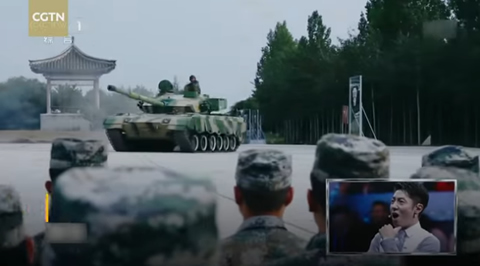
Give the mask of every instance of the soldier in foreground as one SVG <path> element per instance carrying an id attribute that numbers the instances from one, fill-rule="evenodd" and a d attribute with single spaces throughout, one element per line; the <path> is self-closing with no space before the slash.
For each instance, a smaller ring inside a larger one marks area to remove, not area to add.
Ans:
<path id="1" fill-rule="evenodd" d="M 23 223 L 23 213 L 22 206 L 19 194 L 11 186 L 0 185 L 0 264 L 3 266 L 23 266 L 32 265 L 34 261 L 34 253 L 35 251 L 33 239 L 25 235 L 25 231 Z"/>
<path id="2" fill-rule="evenodd" d="M 422 161 L 422 167 L 410 178 L 435 179 L 457 179 L 457 235 L 456 239 L 457 245 L 457 256 L 451 256 L 406 257 L 404 265 L 412 265 L 416 263 L 433 263 L 449 265 L 468 265 L 480 261 L 480 220 L 480 184 L 480 180 L 478 176 L 479 162 L 479 158 L 462 147 L 450 145 L 443 146 L 423 156 Z"/>
<path id="3" fill-rule="evenodd" d="M 56 196 L 53 200 L 51 209 L 52 219 L 57 223 L 74 223 L 67 227 L 69 234 L 47 234 L 48 242 L 44 251 L 43 266 L 114 266 L 179 266 L 183 265 L 198 266 L 218 266 L 218 230 L 216 224 L 216 194 L 214 185 L 210 180 L 194 179 L 165 169 L 133 167 L 121 167 L 111 169 L 103 168 L 80 168 L 72 169 L 59 179 L 54 189 Z M 82 228 L 89 228 L 88 232 Z"/>
<path id="4" fill-rule="evenodd" d="M 292 175 L 292 157 L 278 150 L 247 150 L 239 154 L 235 177 L 237 186 L 234 188 L 235 200 L 244 219 L 243 223 L 235 234 L 222 241 L 221 248 L 221 257 L 220 266 L 245 266 L 264 265 L 268 261 L 297 254 L 303 251 L 306 244 L 302 239 L 287 230 L 283 221 L 283 215 L 286 208 L 293 200 Z"/>
<path id="5" fill-rule="evenodd" d="M 416 173 L 411 176 L 412 179 L 457 179 L 457 242 L 456 246 L 457 256 L 431 256 L 405 257 L 405 265 L 410 265 L 422 263 L 449 265 L 471 265 L 478 264 L 480 259 L 480 180 L 477 174 L 468 170 L 451 167 L 428 166 L 420 168 Z"/>
<path id="6" fill-rule="evenodd" d="M 380 256 L 361 256 L 327 257 L 326 226 L 326 179 L 330 178 L 341 179 L 363 179 L 372 178 L 385 179 L 389 178 L 390 161 L 388 148 L 381 141 L 353 135 L 327 134 L 318 141 L 315 153 L 315 158 L 313 168 L 310 175 L 311 188 L 307 194 L 307 198 L 310 212 L 312 212 L 316 223 L 318 227 L 318 232 L 309 242 L 304 253 L 300 255 L 284 259 L 278 260 L 268 265 L 273 266 L 342 265 L 366 265 L 370 266 L 377 265 L 383 266 L 400 265 L 400 260 L 394 257 Z"/>
<path id="7" fill-rule="evenodd" d="M 108 148 L 102 141 L 96 140 L 84 140 L 69 138 L 58 138 L 52 142 L 49 173 L 50 179 L 45 182 L 45 187 L 48 193 L 51 195 L 58 178 L 66 171 L 75 167 L 102 167 L 106 165 L 108 157 Z M 34 237 L 37 250 L 36 255 L 41 257 L 41 249 L 43 245 L 44 233 L 43 231 Z M 37 258 L 37 266 L 38 264 L 39 258 Z"/>

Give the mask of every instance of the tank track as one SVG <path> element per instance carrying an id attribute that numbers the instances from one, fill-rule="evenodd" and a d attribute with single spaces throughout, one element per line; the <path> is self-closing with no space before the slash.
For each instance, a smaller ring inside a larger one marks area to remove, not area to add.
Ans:
<path id="1" fill-rule="evenodd" d="M 108 138 L 110 143 L 115 151 L 120 152 L 173 152 L 176 145 L 172 142 L 164 141 L 154 141 L 150 140 L 136 141 L 130 141 L 126 140 L 121 130 L 117 129 L 106 130 L 107 139 Z"/>
<path id="2" fill-rule="evenodd" d="M 172 152 L 177 144 L 181 153 L 202 153 L 235 152 L 240 145 L 238 138 L 239 137 L 222 135 L 222 136 L 210 134 L 185 131 L 178 131 L 173 133 L 173 142 L 161 142 L 157 143 L 156 141 L 128 141 L 120 129 L 110 129 L 106 131 L 107 138 L 114 150 L 118 152 Z"/>
<path id="3" fill-rule="evenodd" d="M 120 130 L 106 130 L 106 134 L 109 141 L 114 150 L 118 152 L 127 152 L 132 151 L 132 150 L 128 142 L 125 138 Z"/>

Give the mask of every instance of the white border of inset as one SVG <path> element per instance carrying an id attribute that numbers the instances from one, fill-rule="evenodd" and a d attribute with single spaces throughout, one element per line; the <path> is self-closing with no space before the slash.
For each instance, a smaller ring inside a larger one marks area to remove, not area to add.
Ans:
<path id="1" fill-rule="evenodd" d="M 326 254 L 333 256 L 347 256 L 352 255 L 356 256 L 360 255 L 371 255 L 376 256 L 380 255 L 375 253 L 361 252 L 356 252 L 352 253 L 348 252 L 330 252 L 330 232 L 329 228 L 330 220 L 329 222 L 330 204 L 330 193 L 329 188 L 331 182 L 348 183 L 364 183 L 369 182 L 373 183 L 386 182 L 392 183 L 405 182 L 432 182 L 436 183 L 443 182 L 450 182 L 454 183 L 454 239 L 455 239 L 454 243 L 453 252 L 434 253 L 389 253 L 383 254 L 389 256 L 457 256 L 457 232 L 458 208 L 457 185 L 457 179 L 326 179 L 326 213 L 325 211 L 326 219 Z"/>

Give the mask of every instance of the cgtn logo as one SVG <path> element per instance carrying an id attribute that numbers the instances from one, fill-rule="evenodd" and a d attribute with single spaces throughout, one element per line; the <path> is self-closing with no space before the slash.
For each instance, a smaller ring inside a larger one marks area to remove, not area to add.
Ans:
<path id="1" fill-rule="evenodd" d="M 36 12 L 32 14 L 32 20 L 36 22 L 65 22 L 65 13 L 51 12 Z"/>

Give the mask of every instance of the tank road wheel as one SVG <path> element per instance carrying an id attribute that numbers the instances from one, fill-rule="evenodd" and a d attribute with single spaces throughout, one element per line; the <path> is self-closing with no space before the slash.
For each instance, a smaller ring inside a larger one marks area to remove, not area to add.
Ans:
<path id="1" fill-rule="evenodd" d="M 229 145 L 230 147 L 229 143 L 230 145 L 229 139 L 227 135 L 223 135 L 221 136 L 223 140 L 223 151 L 229 151 Z"/>
<path id="2" fill-rule="evenodd" d="M 204 152 L 208 150 L 208 139 L 206 135 L 203 134 L 199 136 L 199 141 L 200 139 L 199 145 L 200 143 L 199 151 Z"/>
<path id="3" fill-rule="evenodd" d="M 194 134 L 193 133 L 190 139 L 190 141 L 193 152 L 199 151 L 200 144 L 200 140 L 198 135 Z"/>
<path id="4" fill-rule="evenodd" d="M 223 146 L 224 142 L 223 141 L 223 137 L 219 135 L 217 135 L 216 137 L 215 135 L 216 141 L 216 151 L 219 152 L 217 151 L 221 151 L 223 150 Z"/>
<path id="5" fill-rule="evenodd" d="M 213 152 L 215 152 L 217 148 L 216 149 L 217 145 L 217 139 L 215 135 L 213 134 L 212 134 L 208 136 L 208 151 Z"/>
<path id="6" fill-rule="evenodd" d="M 232 135 L 230 136 L 229 137 L 229 151 L 236 151 L 238 147 L 237 143 L 237 139 L 236 136 Z"/>

